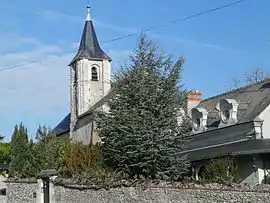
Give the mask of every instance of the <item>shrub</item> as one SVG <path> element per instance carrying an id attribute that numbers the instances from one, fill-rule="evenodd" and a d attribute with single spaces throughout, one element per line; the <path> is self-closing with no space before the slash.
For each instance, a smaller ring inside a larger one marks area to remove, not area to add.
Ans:
<path id="1" fill-rule="evenodd" d="M 80 143 L 65 143 L 62 148 L 61 151 L 62 163 L 61 172 L 63 175 L 71 177 L 72 176 L 78 176 L 83 174 L 84 173 L 90 173 L 96 170 L 98 170 L 104 167 L 103 162 L 103 158 L 98 146 L 92 145 L 84 145 Z"/>
<path id="2" fill-rule="evenodd" d="M 65 144 L 68 141 L 57 137 L 56 137 L 52 135 L 52 136 L 45 137 L 32 146 L 30 150 L 31 150 L 31 154 L 29 158 L 30 161 L 28 170 L 32 172 L 30 173 L 35 176 L 36 175 L 42 170 L 50 169 L 54 169 L 59 170 L 62 166 L 63 165 L 61 155 L 62 148 Z"/>
<path id="3" fill-rule="evenodd" d="M 32 140 L 28 141 L 28 136 L 27 129 L 21 124 L 15 126 L 14 131 L 12 138 L 11 145 L 11 151 L 10 176 L 13 177 L 24 178 L 35 177 L 41 170 L 50 169 L 54 169 L 58 170 L 62 165 L 62 161 L 60 156 L 61 148 L 66 141 L 53 135 L 53 134 L 49 128 L 39 126 L 37 133 L 37 141 L 35 144 Z"/>
<path id="4" fill-rule="evenodd" d="M 238 177 L 237 170 L 237 166 L 233 158 L 221 158 L 219 159 L 213 160 L 209 163 L 211 164 L 206 165 L 205 169 L 202 174 L 202 178 L 204 182 L 211 183 L 230 184 L 237 182 Z"/>
<path id="5" fill-rule="evenodd" d="M 6 162 L 9 163 L 11 158 L 10 155 L 11 150 L 11 146 L 10 143 L 0 143 L 0 162 L 2 163 Z"/>
<path id="6" fill-rule="evenodd" d="M 80 143 L 72 143 L 69 139 L 65 139 L 55 136 L 50 129 L 44 126 L 39 126 L 36 138 L 37 142 L 28 141 L 26 128 L 21 125 L 15 127 L 14 134 L 12 141 L 12 146 L 11 177 L 24 178 L 36 177 L 41 170 L 51 169 L 55 169 L 59 172 L 59 176 L 62 177 L 75 179 L 80 182 L 83 180 L 91 180 L 96 179 L 96 183 L 112 177 L 112 173 L 104 166 L 102 154 L 98 146 L 87 146 Z"/>

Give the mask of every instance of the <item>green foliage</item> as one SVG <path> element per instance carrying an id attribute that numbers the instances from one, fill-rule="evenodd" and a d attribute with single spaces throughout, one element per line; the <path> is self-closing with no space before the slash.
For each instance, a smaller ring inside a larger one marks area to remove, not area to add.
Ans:
<path id="1" fill-rule="evenodd" d="M 202 174 L 202 177 L 205 182 L 210 183 L 214 183 L 229 184 L 237 182 L 238 177 L 237 170 L 237 166 L 233 159 L 231 158 L 219 158 L 221 159 L 212 160 L 210 164 L 206 165 L 205 169 Z"/>
<path id="2" fill-rule="evenodd" d="M 28 136 L 27 129 L 23 126 L 22 122 L 20 125 L 16 125 L 11 139 L 11 154 L 10 152 L 11 157 L 10 170 L 10 175 L 14 175 L 15 176 L 18 174 L 24 175 L 25 169 L 25 167 L 27 164 L 28 157 L 29 153 L 29 149 Z"/>
<path id="3" fill-rule="evenodd" d="M 72 143 L 68 142 L 63 145 L 61 156 L 63 163 L 62 168 L 61 166 L 60 172 L 63 177 L 70 177 L 79 181 L 91 180 L 95 179 L 100 181 L 106 179 L 113 174 L 108 170 L 104 164 L 102 153 L 98 145 L 84 145 L 80 143 Z"/>
<path id="4" fill-rule="evenodd" d="M 9 143 L 0 143 L 0 163 L 9 163 L 11 159 L 10 155 L 11 151 L 11 144 Z"/>
<path id="5" fill-rule="evenodd" d="M 11 150 L 11 143 L 9 143 L 3 142 L 4 138 L 5 137 L 0 135 L 0 163 L 9 163 L 11 158 L 10 156 Z"/>
<path id="6" fill-rule="evenodd" d="M 63 173 L 69 175 L 67 176 L 77 175 L 88 170 L 90 170 L 93 168 L 97 168 L 102 167 L 103 162 L 101 161 L 103 160 L 101 152 L 100 152 L 98 147 L 96 146 L 83 145 L 79 143 L 67 143 L 63 146 L 62 151 L 62 155 L 64 164 L 62 170 Z"/>
<path id="7" fill-rule="evenodd" d="M 58 137 L 52 136 L 49 133 L 48 136 L 43 138 L 33 145 L 31 149 L 31 155 L 30 160 L 31 158 L 31 163 L 29 166 L 29 171 L 30 169 L 32 175 L 36 175 L 38 173 L 42 170 L 50 169 L 54 169 L 59 170 L 62 166 L 61 152 L 62 148 L 66 141 Z"/>
<path id="8" fill-rule="evenodd" d="M 55 136 L 49 128 L 45 126 L 39 126 L 37 130 L 36 137 L 37 142 L 35 144 L 31 141 L 28 143 L 27 141 L 27 147 L 23 145 L 25 151 L 23 156 L 13 153 L 14 155 L 12 161 L 12 170 L 11 177 L 26 178 L 32 177 L 36 177 L 38 173 L 42 170 L 49 169 L 56 169 L 61 177 L 75 178 L 77 181 L 81 181 L 87 179 L 99 178 L 103 179 L 107 177 L 111 174 L 104 166 L 103 158 L 98 146 L 86 146 L 79 143 L 73 143 L 69 141 L 71 140 L 60 138 Z M 14 130 L 16 137 L 20 129 L 25 129 L 21 124 L 21 127 L 16 126 Z M 20 168 L 16 165 L 14 165 L 18 163 L 17 157 L 21 158 Z M 14 140 L 13 148 L 19 148 Z M 22 132 L 26 133 L 26 130 Z"/>
<path id="9" fill-rule="evenodd" d="M 69 140 L 60 138 L 61 137 L 56 137 L 52 132 L 52 130 L 48 127 L 39 125 L 39 126 L 36 133 L 36 138 L 37 142 L 31 146 L 31 154 L 29 157 L 30 161 L 31 160 L 29 164 L 28 171 L 30 171 L 31 176 L 35 176 L 42 170 L 51 169 L 55 169 L 59 171 L 63 165 L 63 161 L 61 156 L 62 150 L 62 149 Z"/>
<path id="10" fill-rule="evenodd" d="M 37 133 L 37 143 L 34 143 L 31 139 L 29 142 L 28 137 L 27 130 L 22 124 L 15 126 L 11 141 L 11 152 L 10 175 L 12 177 L 16 177 L 23 178 L 36 176 L 41 170 L 54 168 L 56 169 L 60 168 L 61 164 L 60 156 L 61 146 L 63 140 L 54 136 L 49 129 L 44 126 L 43 127 L 39 126 Z"/>
<path id="11" fill-rule="evenodd" d="M 53 135 L 51 128 L 44 125 L 43 126 L 39 125 L 39 126 L 36 133 L 36 140 L 39 141 L 45 139 L 49 137 L 52 137 Z"/>
<path id="12" fill-rule="evenodd" d="M 178 155 L 182 148 L 183 136 L 187 134 L 188 130 L 186 126 L 179 126 L 177 120 L 178 110 L 185 105 L 184 98 L 186 93 L 179 84 L 181 81 L 182 68 L 184 61 L 182 57 L 174 62 L 171 57 L 159 52 L 155 44 L 142 35 L 139 40 L 138 46 L 131 58 L 131 64 L 123 69 L 114 77 L 113 86 L 116 93 L 114 97 L 108 102 L 110 109 L 109 113 L 105 113 L 99 112 L 97 118 L 97 126 L 103 142 L 102 147 L 104 154 L 104 158 L 107 164 L 114 169 L 122 171 L 130 177 L 159 178 L 181 179 L 188 170 L 189 164 L 185 157 Z"/>

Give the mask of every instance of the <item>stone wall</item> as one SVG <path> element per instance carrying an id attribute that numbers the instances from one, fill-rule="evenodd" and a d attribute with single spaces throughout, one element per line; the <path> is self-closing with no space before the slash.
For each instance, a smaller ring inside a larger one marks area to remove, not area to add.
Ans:
<path id="1" fill-rule="evenodd" d="M 8 203 L 30 203 L 35 202 L 34 199 L 34 191 L 35 193 L 39 185 L 36 183 L 7 183 L 6 193 L 7 192 Z"/>
<path id="2" fill-rule="evenodd" d="M 115 203 L 127 203 L 125 202 L 133 203 L 137 202 L 144 203 L 152 202 L 159 203 L 164 203 L 177 202 L 181 203 L 198 202 L 206 202 L 210 203 L 219 202 L 254 202 L 258 203 L 263 202 L 270 202 L 270 187 L 264 186 L 256 190 L 250 190 L 222 188 L 210 188 L 204 187 L 198 188 L 168 187 L 153 187 L 144 189 L 140 187 L 131 187 L 113 188 L 108 190 L 102 189 L 97 190 L 89 189 L 77 189 L 68 187 L 54 186 L 55 191 L 55 199 L 57 203 L 85 203 L 89 202 L 102 203 L 106 202 Z M 8 183 L 7 190 L 8 202 L 13 203 L 35 202 L 32 194 L 37 186 L 36 184 L 16 183 Z"/>

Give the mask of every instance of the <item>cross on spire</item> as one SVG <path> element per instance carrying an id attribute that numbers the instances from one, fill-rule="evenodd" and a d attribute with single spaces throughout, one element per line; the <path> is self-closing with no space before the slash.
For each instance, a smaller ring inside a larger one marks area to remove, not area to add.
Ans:
<path id="1" fill-rule="evenodd" d="M 91 21 L 90 8 L 91 8 L 88 4 L 87 7 L 87 14 L 86 21 Z"/>

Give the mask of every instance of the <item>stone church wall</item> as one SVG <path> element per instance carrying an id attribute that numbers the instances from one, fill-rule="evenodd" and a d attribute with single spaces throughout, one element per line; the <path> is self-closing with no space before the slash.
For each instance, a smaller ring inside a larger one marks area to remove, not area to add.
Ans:
<path id="1" fill-rule="evenodd" d="M 145 203 L 151 202 L 160 203 L 168 203 L 172 202 L 187 203 L 206 202 L 210 203 L 219 202 L 254 202 L 258 203 L 263 202 L 270 202 L 270 186 L 261 186 L 260 189 L 253 190 L 235 189 L 223 189 L 214 185 L 207 188 L 206 187 L 200 188 L 201 187 L 189 189 L 185 188 L 161 187 L 155 187 L 144 189 L 137 187 L 129 187 L 115 188 L 107 190 L 103 189 L 98 190 L 86 189 L 75 189 L 59 186 L 54 186 L 55 200 L 58 203 L 82 203 L 93 202 L 97 203 L 110 202 L 116 203 L 121 202 L 138 203 L 136 202 Z M 13 203 L 18 202 L 22 203 L 27 202 L 36 202 L 33 196 L 34 189 L 37 185 L 36 184 L 16 183 L 7 183 L 7 192 L 8 202 Z"/>
<path id="2" fill-rule="evenodd" d="M 92 136 L 92 121 L 91 117 L 86 116 L 82 118 L 81 118 L 78 120 L 77 121 L 72 134 L 72 139 L 77 142 L 82 142 L 84 144 L 89 144 L 91 142 Z"/>

